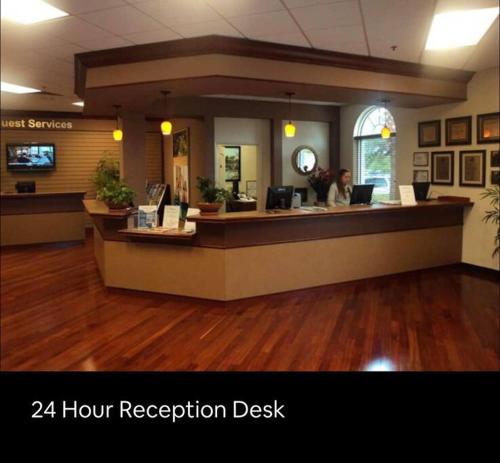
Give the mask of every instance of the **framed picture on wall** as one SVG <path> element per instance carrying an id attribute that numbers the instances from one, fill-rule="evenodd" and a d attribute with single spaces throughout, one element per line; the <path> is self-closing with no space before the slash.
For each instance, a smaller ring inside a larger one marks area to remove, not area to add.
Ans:
<path id="1" fill-rule="evenodd" d="M 418 147 L 432 147 L 441 145 L 441 120 L 434 120 L 432 121 L 424 121 L 418 123 Z"/>
<path id="2" fill-rule="evenodd" d="M 460 186 L 479 187 L 485 187 L 485 166 L 486 150 L 472 150 L 470 151 L 460 151 L 459 178 L 459 182 Z"/>
<path id="3" fill-rule="evenodd" d="M 440 151 L 438 152 L 431 152 L 431 183 L 435 184 L 450 185 L 454 184 L 454 151 Z"/>
<path id="4" fill-rule="evenodd" d="M 446 145 L 470 145 L 472 141 L 472 116 L 465 116 L 463 117 L 450 118 L 445 120 L 446 134 L 445 141 Z"/>
<path id="5" fill-rule="evenodd" d="M 173 159 L 173 198 L 174 204 L 189 203 L 189 166 L 190 148 L 189 129 L 187 128 L 173 133 L 172 137 Z"/>
<path id="6" fill-rule="evenodd" d="M 246 183 L 246 195 L 252 198 L 257 198 L 257 181 L 253 180 L 247 180 Z"/>
<path id="7" fill-rule="evenodd" d="M 494 170 L 492 171 L 491 172 L 491 177 L 490 179 L 491 185 L 500 185 L 500 170 Z"/>
<path id="8" fill-rule="evenodd" d="M 224 152 L 225 158 L 225 182 L 240 181 L 241 179 L 241 146 L 225 146 Z"/>
<path id="9" fill-rule="evenodd" d="M 500 143 L 500 112 L 495 113 L 481 114 L 477 116 L 477 144 L 494 143 Z"/>
<path id="10" fill-rule="evenodd" d="M 500 167 L 500 151 L 496 150 L 497 151 L 491 151 L 490 154 L 490 166 L 491 168 Z"/>
<path id="11" fill-rule="evenodd" d="M 413 182 L 428 182 L 429 180 L 429 174 L 428 170 L 414 170 L 413 173 Z"/>
<path id="12" fill-rule="evenodd" d="M 414 152 L 413 155 L 413 166 L 418 166 L 422 167 L 430 165 L 429 164 L 429 153 L 427 152 Z"/>

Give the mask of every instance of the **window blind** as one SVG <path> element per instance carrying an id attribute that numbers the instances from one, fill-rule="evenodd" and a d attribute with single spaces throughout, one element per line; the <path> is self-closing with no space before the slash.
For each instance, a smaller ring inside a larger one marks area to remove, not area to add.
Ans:
<path id="1" fill-rule="evenodd" d="M 389 139 L 384 139 L 378 134 L 373 136 L 365 136 L 355 137 L 356 146 L 354 164 L 354 179 L 356 184 L 374 184 L 373 200 L 379 200 L 390 199 L 394 197 L 395 159 L 395 149 L 396 137 L 392 135 Z"/>

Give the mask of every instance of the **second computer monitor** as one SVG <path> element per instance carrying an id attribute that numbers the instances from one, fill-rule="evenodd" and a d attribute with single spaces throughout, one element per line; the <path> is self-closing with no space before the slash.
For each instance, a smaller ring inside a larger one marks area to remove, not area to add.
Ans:
<path id="1" fill-rule="evenodd" d="M 372 195 L 374 187 L 374 184 L 365 184 L 363 185 L 354 185 L 351 195 L 350 203 L 351 205 L 358 204 L 371 204 Z"/>
<path id="2" fill-rule="evenodd" d="M 294 188 L 293 186 L 273 186 L 268 188 L 266 202 L 266 210 L 279 209 L 290 209 L 291 207 Z"/>

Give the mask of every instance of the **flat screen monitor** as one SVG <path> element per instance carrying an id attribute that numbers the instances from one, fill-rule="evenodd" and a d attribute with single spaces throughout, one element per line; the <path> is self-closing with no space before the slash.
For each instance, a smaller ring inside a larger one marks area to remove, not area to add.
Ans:
<path id="1" fill-rule="evenodd" d="M 413 187 L 416 201 L 425 201 L 427 198 L 430 186 L 430 182 L 413 182 Z"/>
<path id="2" fill-rule="evenodd" d="M 48 144 L 9 144 L 6 146 L 7 156 L 7 170 L 30 171 L 34 171 L 51 170 L 55 169 L 56 155 L 55 145 L 47 143 Z"/>
<path id="3" fill-rule="evenodd" d="M 267 192 L 266 205 L 266 210 L 283 209 L 290 209 L 291 207 L 294 188 L 293 186 L 273 186 L 268 188 Z"/>
<path id="4" fill-rule="evenodd" d="M 365 184 L 363 185 L 354 185 L 351 195 L 350 203 L 351 205 L 358 204 L 371 204 L 372 195 L 374 187 L 374 184 Z"/>

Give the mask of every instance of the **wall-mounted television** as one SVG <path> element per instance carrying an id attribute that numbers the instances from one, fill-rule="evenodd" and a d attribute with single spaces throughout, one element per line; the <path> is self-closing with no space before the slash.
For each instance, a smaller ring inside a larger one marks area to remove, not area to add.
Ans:
<path id="1" fill-rule="evenodd" d="M 9 144 L 6 146 L 7 150 L 7 170 L 28 171 L 36 171 L 51 170 L 55 169 L 56 155 L 55 145 L 49 143 L 41 144 L 30 143 L 26 144 Z"/>

